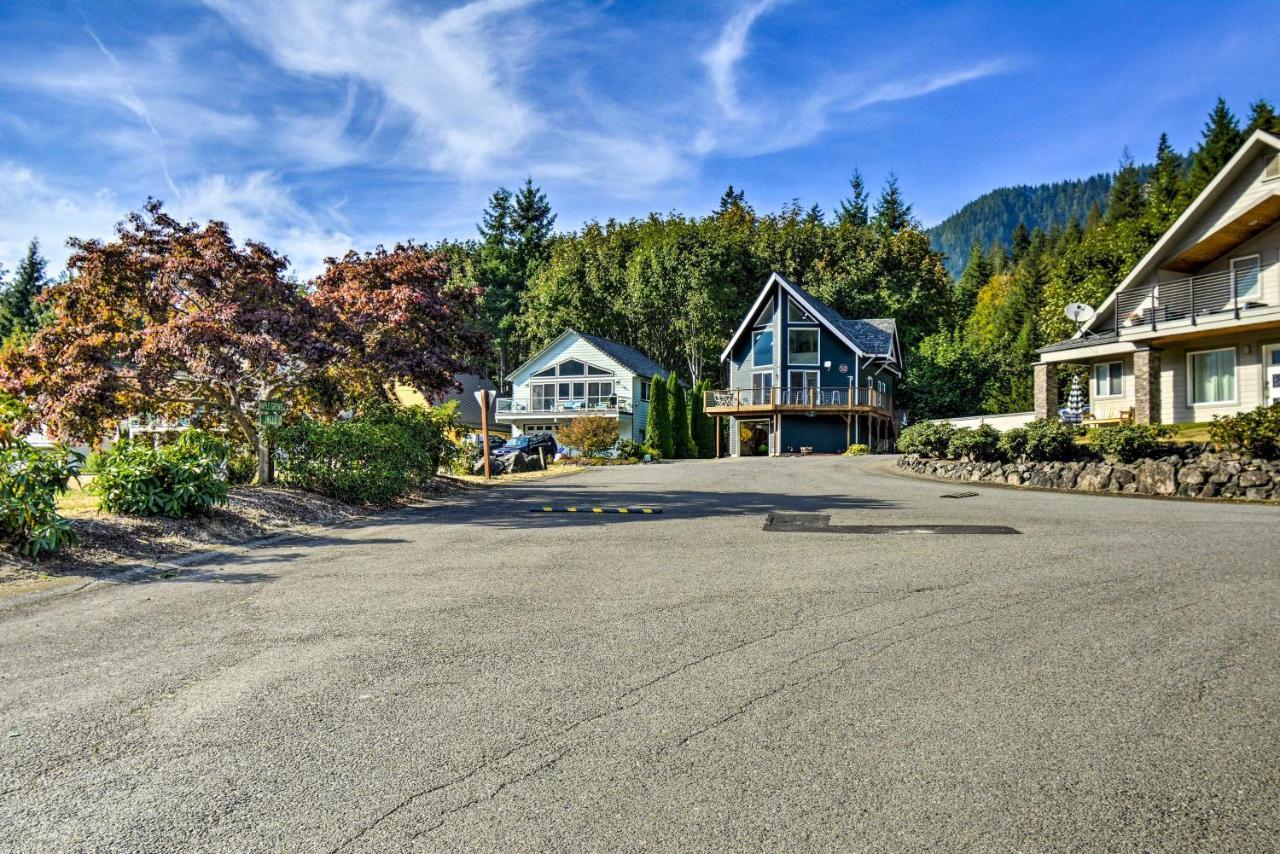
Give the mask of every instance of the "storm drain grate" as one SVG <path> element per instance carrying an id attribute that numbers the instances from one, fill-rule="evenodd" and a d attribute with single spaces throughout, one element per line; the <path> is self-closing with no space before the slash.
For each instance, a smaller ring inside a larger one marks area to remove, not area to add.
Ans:
<path id="1" fill-rule="evenodd" d="M 971 535 L 975 534 L 998 535 L 1021 534 L 1018 530 L 1008 526 L 992 525 L 831 525 L 829 515 L 813 513 L 769 513 L 762 530 L 769 532 L 858 534 L 869 535 Z"/>
<path id="2" fill-rule="evenodd" d="M 979 493 L 971 491 L 966 491 L 962 492 L 958 492 L 940 495 L 942 498 L 955 499 L 962 499 L 966 498 L 977 497 Z"/>

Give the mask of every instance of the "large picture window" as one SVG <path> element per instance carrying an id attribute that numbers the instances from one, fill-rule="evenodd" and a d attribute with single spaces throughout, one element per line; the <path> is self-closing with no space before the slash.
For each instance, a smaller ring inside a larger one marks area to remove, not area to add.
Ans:
<path id="1" fill-rule="evenodd" d="M 788 363 L 799 365 L 817 365 L 819 361 L 819 330 L 815 328 L 793 328 L 788 331 Z"/>
<path id="2" fill-rule="evenodd" d="M 752 342 L 752 364 L 756 367 L 773 365 L 773 334 L 772 329 L 753 333 Z"/>
<path id="3" fill-rule="evenodd" d="M 1123 395 L 1123 366 L 1121 362 L 1106 363 L 1096 364 L 1093 369 L 1094 377 L 1094 397 L 1114 397 Z"/>
<path id="4" fill-rule="evenodd" d="M 1221 349 L 1188 354 L 1189 372 L 1189 399 L 1192 404 L 1205 404 L 1234 403 L 1236 399 L 1236 352 L 1234 348 Z"/>

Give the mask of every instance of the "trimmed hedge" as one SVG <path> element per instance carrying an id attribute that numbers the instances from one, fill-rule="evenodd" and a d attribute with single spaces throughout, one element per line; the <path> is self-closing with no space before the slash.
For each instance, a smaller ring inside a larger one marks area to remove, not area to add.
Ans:
<path id="1" fill-rule="evenodd" d="M 956 432 L 956 428 L 948 422 L 940 423 L 925 421 L 908 426 L 902 430 L 897 445 L 899 451 L 906 454 L 916 454 L 920 456 L 942 458 L 946 457 L 952 436 Z"/>
<path id="2" fill-rule="evenodd" d="M 966 457 L 976 461 L 994 461 L 1000 458 L 999 446 L 1000 432 L 985 423 L 977 428 L 960 428 L 953 433 L 949 441 L 947 455 L 952 458 Z"/>
<path id="3" fill-rule="evenodd" d="M 1161 456 L 1169 451 L 1163 440 L 1173 435 L 1177 431 L 1174 427 L 1167 425 L 1141 424 L 1120 424 L 1095 428 L 1088 433 L 1089 446 L 1100 453 L 1124 463 L 1131 463 L 1143 458 L 1153 458 Z"/>
<path id="4" fill-rule="evenodd" d="M 447 436 L 456 419 L 455 407 L 398 407 L 380 403 L 369 407 L 359 417 L 327 423 L 304 417 L 273 432 L 277 450 L 277 476 L 282 483 L 350 503 L 384 505 L 403 497 L 437 474 L 439 467 L 451 463 L 457 449 Z"/>
<path id="5" fill-rule="evenodd" d="M 1208 429 L 1211 440 L 1222 446 L 1241 450 L 1256 458 L 1273 459 L 1280 458 L 1280 402 L 1233 416 L 1215 417 Z"/>

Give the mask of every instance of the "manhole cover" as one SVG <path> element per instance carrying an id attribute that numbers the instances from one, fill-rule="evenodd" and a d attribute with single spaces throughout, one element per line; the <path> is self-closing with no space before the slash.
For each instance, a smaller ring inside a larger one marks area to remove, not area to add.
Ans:
<path id="1" fill-rule="evenodd" d="M 997 535 L 1020 534 L 1018 530 L 1008 526 L 996 525 L 939 525 L 915 524 L 830 525 L 830 515 L 811 513 L 770 513 L 763 527 L 764 531 L 777 532 L 882 535 L 972 535 L 976 534 Z"/>

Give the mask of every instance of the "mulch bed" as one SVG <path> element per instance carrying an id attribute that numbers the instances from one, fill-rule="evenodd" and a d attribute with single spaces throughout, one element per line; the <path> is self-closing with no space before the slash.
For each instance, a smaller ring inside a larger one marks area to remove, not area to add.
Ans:
<path id="1" fill-rule="evenodd" d="M 81 542 L 48 558 L 33 560 L 0 551 L 0 586 L 28 583 L 43 576 L 71 575 L 93 577 L 106 577 L 134 565 L 234 545 L 311 526 L 342 523 L 378 512 L 380 508 L 350 505 L 308 492 L 275 486 L 269 487 L 234 487 L 229 492 L 228 503 L 200 516 L 184 519 L 96 514 L 76 515 L 71 518 Z M 446 498 L 459 492 L 477 488 L 452 478 L 438 477 L 405 501 L 405 505 Z"/>

